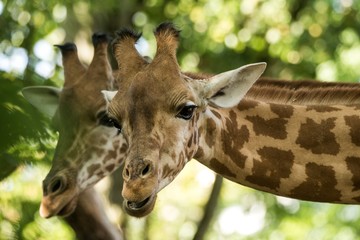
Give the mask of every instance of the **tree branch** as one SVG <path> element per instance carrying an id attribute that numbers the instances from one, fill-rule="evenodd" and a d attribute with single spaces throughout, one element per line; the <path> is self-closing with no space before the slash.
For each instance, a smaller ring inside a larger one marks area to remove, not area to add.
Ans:
<path id="1" fill-rule="evenodd" d="M 193 240 L 199 240 L 203 239 L 206 232 L 208 228 L 215 211 L 218 202 L 218 198 L 221 190 L 223 181 L 223 177 L 219 175 L 216 175 L 215 181 L 213 185 L 213 188 L 209 197 L 208 201 L 204 207 L 204 213 L 203 217 L 200 222 L 199 222 L 197 231 L 194 236 Z"/>

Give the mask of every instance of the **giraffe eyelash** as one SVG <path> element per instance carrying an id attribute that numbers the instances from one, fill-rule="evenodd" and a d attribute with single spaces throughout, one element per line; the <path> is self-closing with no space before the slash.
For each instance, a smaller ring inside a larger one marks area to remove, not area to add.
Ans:
<path id="1" fill-rule="evenodd" d="M 185 120 L 190 120 L 192 117 L 194 112 L 197 107 L 195 104 L 191 103 L 192 104 L 187 104 L 183 106 L 182 107 L 178 113 L 177 113 L 176 117 L 181 118 Z"/>
<path id="2" fill-rule="evenodd" d="M 116 119 L 115 119 L 109 116 L 105 111 L 103 111 L 98 114 L 99 122 L 99 124 L 108 127 L 113 127 L 117 128 L 120 133 L 121 131 L 121 126 Z"/>

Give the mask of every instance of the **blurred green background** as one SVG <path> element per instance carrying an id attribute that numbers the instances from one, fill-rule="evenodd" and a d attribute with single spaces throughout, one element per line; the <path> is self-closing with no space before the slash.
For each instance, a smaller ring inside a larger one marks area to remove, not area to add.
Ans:
<path id="1" fill-rule="evenodd" d="M 325 81 L 337 81 L 358 82 L 360 78 L 360 1 L 356 0 L 183 0 L 174 1 L 156 0 L 112 0 L 92 1 L 69 0 L 61 2 L 53 0 L 0 0 L 0 200 L 0 239 L 75 239 L 74 231 L 60 218 L 43 219 L 37 214 L 41 196 L 41 182 L 49 169 L 57 136 L 51 129 L 49 121 L 25 101 L 20 93 L 22 87 L 32 85 L 47 85 L 62 86 L 63 74 L 60 54 L 52 45 L 72 41 L 77 44 L 82 61 L 89 63 L 92 57 L 91 34 L 96 31 L 112 33 L 123 26 L 131 26 L 143 32 L 143 37 L 139 42 L 139 52 L 153 57 L 155 49 L 155 41 L 152 33 L 156 25 L 164 21 L 172 21 L 182 30 L 180 47 L 178 52 L 179 62 L 183 70 L 219 73 L 253 62 L 265 61 L 269 64 L 265 76 L 292 79 L 317 79 Z M 204 239 L 340 239 L 360 239 L 360 207 L 352 205 L 319 204 L 277 197 L 224 181 L 215 212 Z M 192 160 L 172 185 L 160 192 L 154 212 L 145 219 L 125 218 L 117 205 L 107 203 L 107 213 L 116 224 L 121 219 L 126 222 L 125 234 L 130 239 L 192 239 L 197 229 L 215 178 L 213 173 Z M 104 179 L 98 186 L 106 202 L 108 180 Z"/>

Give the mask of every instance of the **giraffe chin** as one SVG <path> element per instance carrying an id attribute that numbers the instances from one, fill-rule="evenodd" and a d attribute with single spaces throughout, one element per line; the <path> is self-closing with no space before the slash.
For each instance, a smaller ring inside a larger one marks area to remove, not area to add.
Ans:
<path id="1" fill-rule="evenodd" d="M 138 202 L 130 201 L 129 201 L 125 199 L 123 205 L 125 210 L 127 214 L 131 215 L 131 216 L 140 218 L 145 216 L 149 214 L 153 209 L 156 201 L 157 195 L 158 194 L 154 193 L 153 194 L 143 200 Z"/>

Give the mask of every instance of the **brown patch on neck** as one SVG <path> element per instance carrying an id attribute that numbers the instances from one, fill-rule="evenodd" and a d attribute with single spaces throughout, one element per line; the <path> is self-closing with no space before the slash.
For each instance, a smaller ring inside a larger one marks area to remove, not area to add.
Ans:
<path id="1" fill-rule="evenodd" d="M 350 133 L 351 139 L 353 144 L 357 146 L 360 146 L 360 117 L 355 115 L 351 116 L 346 116 L 344 117 L 346 125 L 350 127 Z"/>
<path id="2" fill-rule="evenodd" d="M 340 111 L 340 109 L 335 107 L 329 106 L 315 105 L 317 106 L 313 105 L 315 106 L 308 106 L 306 110 L 308 111 L 312 111 L 313 110 L 317 112 L 322 113 L 327 112 Z"/>
<path id="3" fill-rule="evenodd" d="M 238 126 L 236 114 L 234 111 L 230 111 L 229 116 L 226 120 L 225 125 L 225 129 L 221 131 L 221 136 L 222 146 L 225 154 L 229 156 L 235 164 L 241 168 L 244 168 L 247 157 L 240 152 L 245 142 L 248 142 L 249 138 L 249 132 L 248 128 L 244 125 L 240 127 Z"/>
<path id="4" fill-rule="evenodd" d="M 236 177 L 236 173 L 235 175 L 226 165 L 225 166 L 222 162 L 215 158 L 212 158 L 210 161 L 210 165 L 213 170 L 218 174 L 223 175 L 221 176 L 232 177 L 232 178 Z"/>
<path id="5" fill-rule="evenodd" d="M 298 144 L 303 148 L 310 151 L 315 154 L 326 154 L 335 155 L 339 153 L 340 149 L 340 144 L 336 141 L 335 134 L 331 131 L 335 126 L 336 118 L 330 118 L 326 120 L 322 120 L 318 125 L 313 119 L 307 118 L 306 123 L 301 124 L 298 137 L 296 140 L 296 144 Z"/>
<path id="6" fill-rule="evenodd" d="M 352 179 L 353 183 L 353 191 L 355 191 L 360 190 L 360 158 L 358 157 L 347 157 L 345 160 L 348 169 L 353 175 Z"/>
<path id="7" fill-rule="evenodd" d="M 199 159 L 203 158 L 205 154 L 204 155 L 204 150 L 200 147 L 199 147 L 196 152 L 194 156 L 195 159 Z"/>
<path id="8" fill-rule="evenodd" d="M 245 119 L 251 122 L 253 126 L 253 129 L 256 135 L 262 135 L 271 137 L 277 139 L 286 139 L 287 136 L 286 125 L 288 122 L 288 120 L 279 118 L 270 119 L 268 120 L 264 119 L 259 116 L 249 116 L 245 117 Z"/>
<path id="9" fill-rule="evenodd" d="M 314 163 L 308 163 L 305 170 L 308 177 L 305 182 L 299 185 L 299 186 L 292 190 L 290 197 L 306 200 L 314 201 L 333 202 L 339 201 L 341 197 L 341 192 L 334 187 L 337 185 L 334 168 L 330 166 L 325 166 Z"/>
<path id="10" fill-rule="evenodd" d="M 216 142 L 216 138 L 215 138 L 217 130 L 215 121 L 213 119 L 209 118 L 206 121 L 206 128 L 207 132 L 206 136 L 205 141 L 208 147 L 212 148 Z"/>
<path id="11" fill-rule="evenodd" d="M 89 166 L 87 169 L 89 176 L 90 176 L 97 175 L 95 174 L 97 170 L 101 169 L 101 165 L 99 164 L 96 164 Z"/>
<path id="12" fill-rule="evenodd" d="M 103 156 L 104 152 L 104 149 L 97 147 L 92 149 L 93 153 L 95 153 L 97 157 Z"/>
<path id="13" fill-rule="evenodd" d="M 116 158 L 118 154 L 117 151 L 116 147 L 115 149 L 109 150 L 104 159 L 104 162 L 106 162 L 113 159 L 117 159 Z"/>
<path id="14" fill-rule="evenodd" d="M 286 105 L 270 104 L 270 108 L 272 112 L 273 112 L 279 116 L 279 118 L 289 118 L 293 115 L 294 107 L 290 105 Z"/>
<path id="15" fill-rule="evenodd" d="M 107 166 L 106 167 L 107 172 L 111 173 L 114 169 L 115 168 L 115 164 L 111 164 Z"/>
<path id="16" fill-rule="evenodd" d="M 120 148 L 120 153 L 122 154 L 126 153 L 128 149 L 128 145 L 125 143 L 123 143 Z"/>
<path id="17" fill-rule="evenodd" d="M 264 187 L 268 187 L 274 190 L 278 188 L 280 184 L 281 178 L 289 178 L 294 162 L 294 154 L 289 150 L 287 151 L 271 147 L 263 147 L 257 151 L 261 158 L 261 161 L 257 160 L 254 160 L 253 173 L 252 175 L 246 177 L 246 180 L 253 184 Z"/>
<path id="18" fill-rule="evenodd" d="M 256 107 L 257 105 L 258 107 L 258 102 L 250 100 L 244 99 L 239 103 L 241 104 L 238 104 L 237 109 L 240 111 L 245 111 Z"/>

